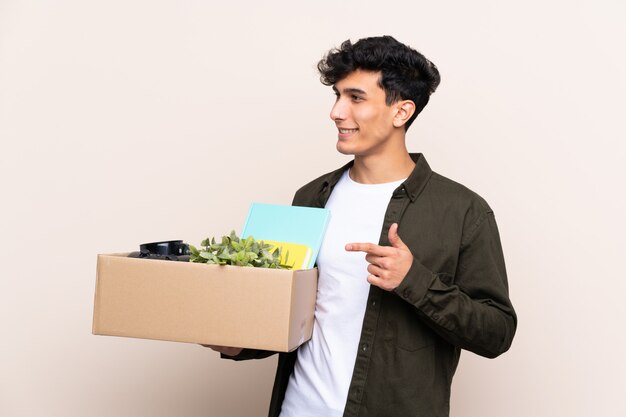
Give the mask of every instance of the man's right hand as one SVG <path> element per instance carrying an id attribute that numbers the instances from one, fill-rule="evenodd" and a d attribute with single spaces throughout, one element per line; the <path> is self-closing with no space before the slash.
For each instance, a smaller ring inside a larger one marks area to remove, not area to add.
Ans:
<path id="1" fill-rule="evenodd" d="M 223 346 L 211 345 L 203 345 L 201 346 L 207 347 L 220 353 L 229 356 L 235 356 L 239 354 L 243 349 L 244 348 L 232 347 Z"/>

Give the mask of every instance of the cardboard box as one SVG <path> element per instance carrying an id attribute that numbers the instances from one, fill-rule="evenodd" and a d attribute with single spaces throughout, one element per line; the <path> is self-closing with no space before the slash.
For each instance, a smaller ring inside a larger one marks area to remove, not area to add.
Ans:
<path id="1" fill-rule="evenodd" d="M 309 339 L 312 333 L 317 285 L 317 269 L 299 270 L 294 271 L 263 268 L 211 265 L 196 263 L 129 258 L 124 254 L 98 255 L 93 324 L 93 334 L 131 337 L 261 349 L 284 352 L 291 351 Z"/>

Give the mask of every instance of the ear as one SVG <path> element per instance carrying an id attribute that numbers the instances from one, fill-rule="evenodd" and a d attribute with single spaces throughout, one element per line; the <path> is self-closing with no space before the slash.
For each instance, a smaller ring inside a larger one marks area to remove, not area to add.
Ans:
<path id="1" fill-rule="evenodd" d="M 415 103 L 410 100 L 404 100 L 396 102 L 396 107 L 396 113 L 394 117 L 393 123 L 394 127 L 400 127 L 404 126 L 407 121 L 411 118 L 415 111 Z"/>

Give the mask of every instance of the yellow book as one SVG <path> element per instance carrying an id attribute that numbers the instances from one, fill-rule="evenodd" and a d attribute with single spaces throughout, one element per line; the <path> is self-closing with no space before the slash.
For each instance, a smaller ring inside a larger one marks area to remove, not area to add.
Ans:
<path id="1" fill-rule="evenodd" d="M 278 248 L 281 248 L 281 252 L 280 263 L 291 266 L 293 270 L 304 269 L 308 269 L 308 265 L 312 254 L 312 250 L 309 246 L 302 244 L 286 242 L 280 242 L 269 240 L 263 240 L 264 243 L 270 244 Z"/>

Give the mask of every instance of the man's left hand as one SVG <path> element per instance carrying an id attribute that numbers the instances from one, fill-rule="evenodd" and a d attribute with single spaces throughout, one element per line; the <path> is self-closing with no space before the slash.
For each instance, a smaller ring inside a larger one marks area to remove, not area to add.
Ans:
<path id="1" fill-rule="evenodd" d="M 367 269 L 370 274 L 367 278 L 369 283 L 387 291 L 391 291 L 400 285 L 412 265 L 413 260 L 413 256 L 409 248 L 403 243 L 398 234 L 398 226 L 396 222 L 389 228 L 388 239 L 392 246 L 381 246 L 370 243 L 348 243 L 345 248 L 348 251 L 361 251 L 367 253 L 365 258 L 370 264 Z"/>

